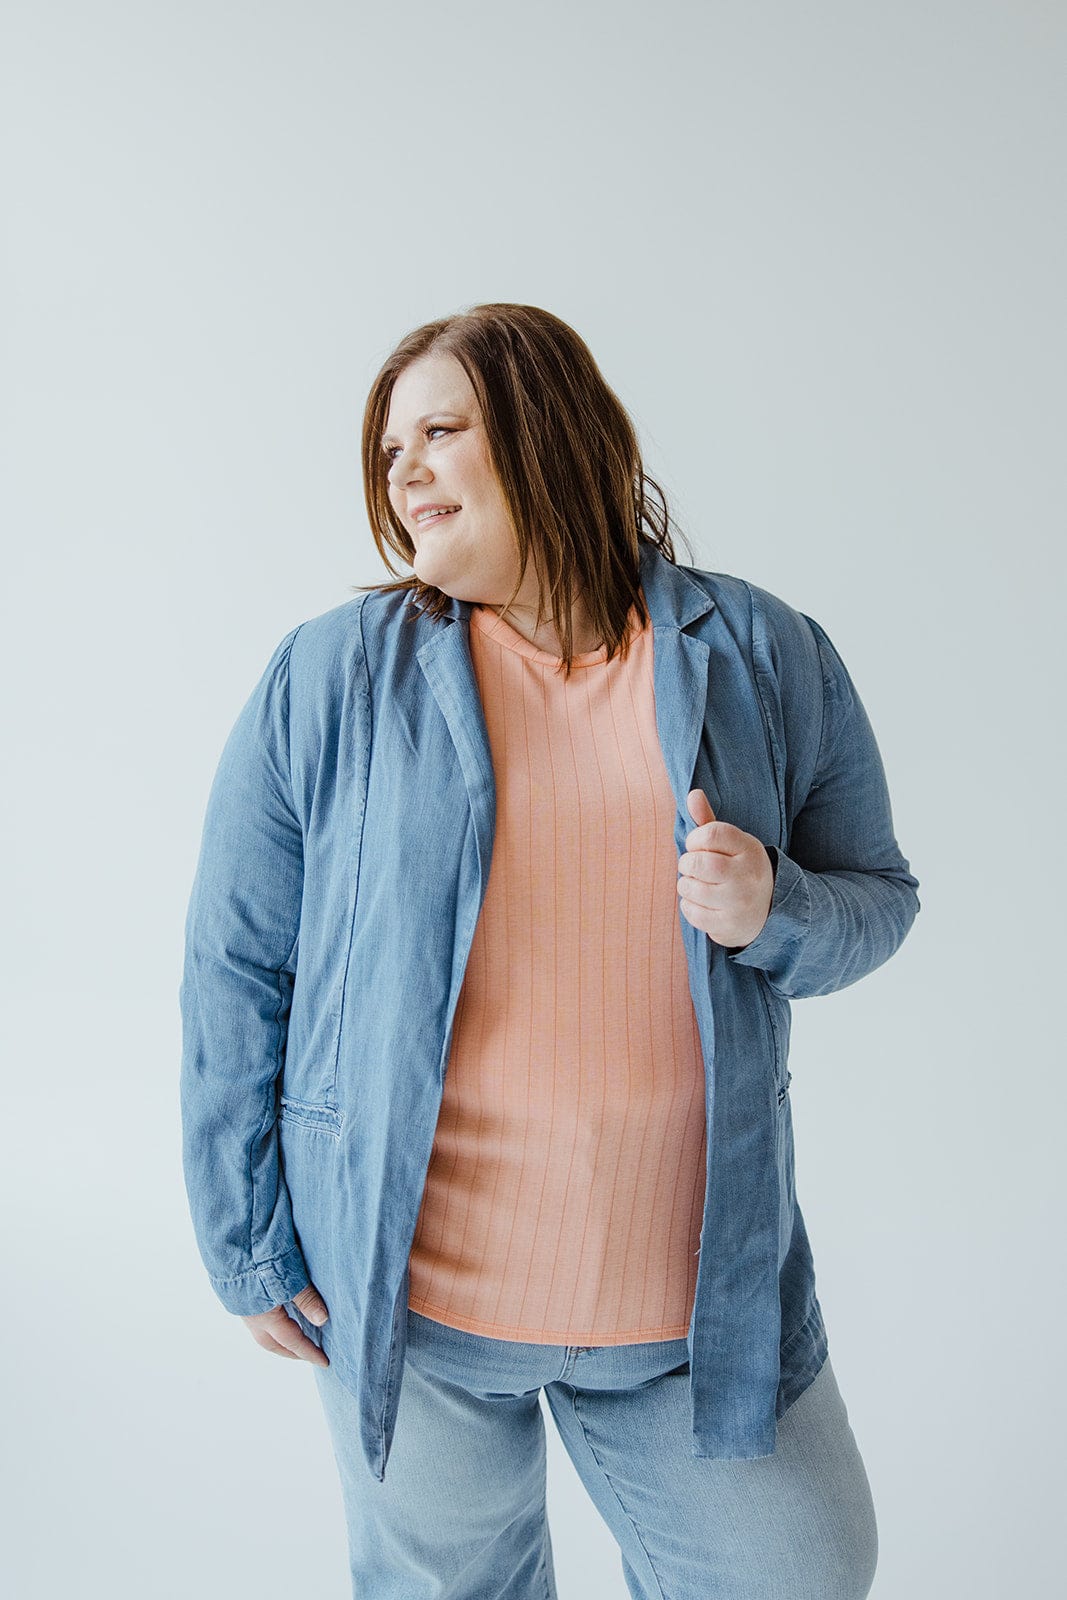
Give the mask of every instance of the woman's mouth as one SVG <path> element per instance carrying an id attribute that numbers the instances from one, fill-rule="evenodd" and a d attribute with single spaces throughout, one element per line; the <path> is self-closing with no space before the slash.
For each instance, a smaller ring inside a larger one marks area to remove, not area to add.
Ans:
<path id="1" fill-rule="evenodd" d="M 444 510 L 432 512 L 416 519 L 416 526 L 421 530 L 434 525 L 447 518 L 458 513 L 459 507 L 453 507 Z"/>

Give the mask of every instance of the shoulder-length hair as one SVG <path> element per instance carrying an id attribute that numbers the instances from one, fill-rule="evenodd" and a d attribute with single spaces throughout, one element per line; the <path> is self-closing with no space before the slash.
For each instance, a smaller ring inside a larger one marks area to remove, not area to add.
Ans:
<path id="1" fill-rule="evenodd" d="M 586 343 L 567 323 L 544 309 L 525 304 L 485 303 L 423 325 L 408 333 L 386 359 L 371 386 L 363 418 L 362 461 L 366 507 L 374 540 L 387 569 L 395 574 L 389 551 L 412 565 L 416 547 L 390 503 L 387 484 L 389 461 L 382 447 L 393 384 L 409 363 L 431 352 L 447 352 L 462 364 L 477 396 L 492 462 L 515 530 L 521 567 L 512 603 L 532 554 L 540 580 L 538 625 L 549 615 L 557 617 L 564 673 L 570 675 L 573 652 L 571 605 L 579 593 L 609 659 L 627 650 L 631 607 L 643 626 L 650 620 L 640 589 L 640 543 L 652 543 L 673 563 L 672 522 L 661 487 L 644 472 L 635 429 L 623 405 L 603 377 Z M 451 602 L 448 595 L 413 574 L 392 583 L 350 586 L 354 592 L 410 590 L 415 607 L 436 619 Z"/>

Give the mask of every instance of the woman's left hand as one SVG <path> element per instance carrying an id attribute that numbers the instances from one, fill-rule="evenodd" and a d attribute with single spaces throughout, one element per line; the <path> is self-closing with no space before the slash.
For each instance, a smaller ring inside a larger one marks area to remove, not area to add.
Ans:
<path id="1" fill-rule="evenodd" d="M 686 836 L 686 851 L 679 859 L 678 892 L 684 917 L 718 943 L 729 948 L 744 947 L 755 939 L 767 919 L 774 888 L 774 870 L 766 848 L 759 839 L 732 824 L 716 819 L 704 790 L 694 788 L 687 797 L 690 813 L 699 825 Z"/>

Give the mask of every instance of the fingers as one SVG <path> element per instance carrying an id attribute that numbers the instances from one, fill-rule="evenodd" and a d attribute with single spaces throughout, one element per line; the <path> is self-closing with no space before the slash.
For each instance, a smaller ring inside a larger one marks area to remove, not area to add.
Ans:
<path id="1" fill-rule="evenodd" d="M 702 825 L 715 820 L 715 814 L 705 792 L 698 788 L 689 792 L 687 802 L 691 815 L 697 823 Z"/>
<path id="2" fill-rule="evenodd" d="M 679 884 L 685 879 L 708 884 L 720 884 L 726 881 L 728 873 L 727 853 L 718 851 L 700 850 L 686 852 L 678 861 Z"/>
<path id="3" fill-rule="evenodd" d="M 252 1329 L 253 1339 L 263 1348 L 288 1359 L 300 1359 L 297 1355 L 280 1344 L 264 1331 L 258 1332 Z"/>
<path id="4" fill-rule="evenodd" d="M 293 1303 L 302 1313 L 305 1317 L 316 1325 L 320 1325 L 328 1319 L 328 1310 L 321 1296 L 314 1285 L 310 1284 L 293 1298 Z"/>
<path id="5" fill-rule="evenodd" d="M 324 1351 L 305 1335 L 295 1320 L 290 1317 L 283 1306 L 278 1306 L 267 1312 L 244 1318 L 255 1341 L 264 1349 L 287 1358 L 305 1360 L 314 1365 L 329 1366 L 329 1360 Z"/>
<path id="6" fill-rule="evenodd" d="M 715 891 L 719 885 L 707 880 L 702 880 L 695 877 L 680 875 L 677 881 L 677 895 L 683 906 L 688 902 L 701 905 L 711 910 L 715 904 Z"/>
<path id="7" fill-rule="evenodd" d="M 731 823 L 721 820 L 714 820 L 703 824 L 690 831 L 686 836 L 686 845 L 688 850 L 698 850 L 731 855 L 740 853 L 753 836 Z"/>
<path id="8" fill-rule="evenodd" d="M 277 1326 L 268 1331 L 264 1328 L 252 1330 L 253 1336 L 264 1349 L 287 1358 L 304 1360 L 316 1365 L 325 1366 L 329 1364 L 328 1359 L 323 1351 L 304 1335 L 295 1322 L 283 1312 L 286 1327 Z"/>

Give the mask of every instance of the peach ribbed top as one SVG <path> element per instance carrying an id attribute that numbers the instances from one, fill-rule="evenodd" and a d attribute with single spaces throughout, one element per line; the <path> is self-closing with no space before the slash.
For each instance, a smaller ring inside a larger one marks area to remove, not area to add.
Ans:
<path id="1" fill-rule="evenodd" d="M 483 1336 L 540 1344 L 615 1345 L 686 1337 L 694 1298 L 705 1185 L 706 1140 L 703 1059 L 679 921 L 673 797 L 659 743 L 655 716 L 652 627 L 631 619 L 629 655 L 606 662 L 606 647 L 577 656 L 569 682 L 557 670 L 559 658 L 537 648 L 488 607 L 471 611 L 470 647 L 485 716 L 496 784 L 496 827 L 489 879 L 455 1015 L 441 1108 L 410 1257 L 409 1306 L 428 1318 Z"/>

